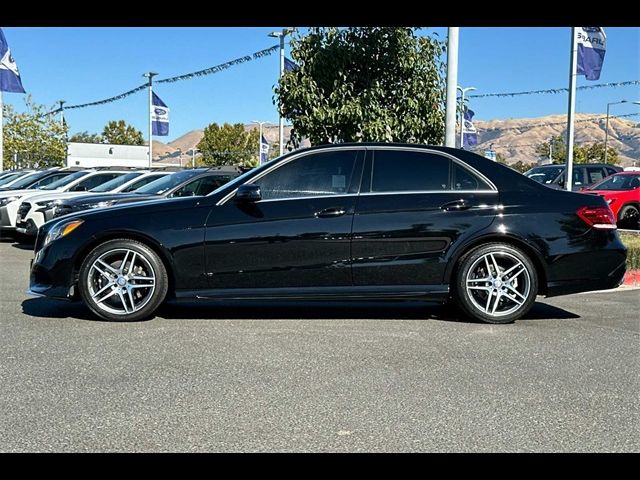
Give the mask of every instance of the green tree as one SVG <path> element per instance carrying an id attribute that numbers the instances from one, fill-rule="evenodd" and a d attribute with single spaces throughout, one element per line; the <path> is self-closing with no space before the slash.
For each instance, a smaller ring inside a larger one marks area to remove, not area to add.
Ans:
<path id="1" fill-rule="evenodd" d="M 124 120 L 119 120 L 117 121 L 109 121 L 105 126 L 103 130 L 102 135 L 105 143 L 123 145 L 144 145 L 144 138 L 142 132 L 132 126 L 127 124 Z"/>
<path id="2" fill-rule="evenodd" d="M 92 133 L 87 132 L 89 131 L 82 131 L 84 132 L 79 132 L 73 135 L 69 138 L 69 142 L 84 143 L 103 143 L 104 139 L 100 134 Z"/>
<path id="3" fill-rule="evenodd" d="M 383 27 L 318 28 L 311 28 L 307 35 L 292 37 L 290 54 L 299 67 L 282 75 L 275 91 L 274 102 L 283 116 L 291 121 L 293 128 L 288 146 L 297 147 L 305 136 L 312 144 L 367 141 L 392 141 L 440 144 L 444 136 L 444 65 L 441 59 L 445 43 L 430 37 L 417 37 L 415 28 Z"/>
<path id="4" fill-rule="evenodd" d="M 33 102 L 31 95 L 27 95 L 24 99 L 26 108 L 24 112 L 18 113 L 12 105 L 4 105 L 4 133 L 3 164 L 6 169 L 12 166 L 14 153 L 16 153 L 20 165 L 27 167 L 40 167 L 63 166 L 66 161 L 66 137 L 68 130 L 67 125 L 62 125 L 54 115 L 46 114 L 53 109 Z"/>
<path id="5" fill-rule="evenodd" d="M 243 124 L 239 123 L 233 124 L 225 123 L 221 126 L 216 123 L 212 123 L 205 128 L 203 137 L 196 147 L 202 153 L 202 164 L 209 166 L 236 165 L 255 166 L 258 164 L 258 149 L 259 133 L 257 129 L 246 131 Z"/>
<path id="6" fill-rule="evenodd" d="M 535 163 L 525 163 L 519 160 L 513 164 L 509 165 L 511 168 L 522 173 L 523 173 L 537 166 L 538 164 L 534 162 Z"/>
<path id="7" fill-rule="evenodd" d="M 596 163 L 604 163 L 604 143 L 596 142 L 591 144 L 574 145 L 574 150 L 573 161 L 575 164 Z M 555 136 L 549 141 L 538 145 L 535 150 L 536 154 L 541 158 L 549 160 L 550 146 L 552 146 L 552 163 L 557 164 L 562 164 L 566 163 L 566 146 L 562 136 Z M 615 164 L 618 160 L 618 152 L 613 147 L 607 146 L 607 163 Z"/>

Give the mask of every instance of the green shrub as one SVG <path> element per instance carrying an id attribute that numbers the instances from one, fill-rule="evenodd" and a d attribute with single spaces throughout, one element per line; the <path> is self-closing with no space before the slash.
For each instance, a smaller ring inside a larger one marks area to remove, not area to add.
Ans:
<path id="1" fill-rule="evenodd" d="M 621 232 L 620 235 L 622 241 L 628 250 L 627 253 L 627 270 L 636 270 L 640 269 L 640 234 L 624 233 Z"/>

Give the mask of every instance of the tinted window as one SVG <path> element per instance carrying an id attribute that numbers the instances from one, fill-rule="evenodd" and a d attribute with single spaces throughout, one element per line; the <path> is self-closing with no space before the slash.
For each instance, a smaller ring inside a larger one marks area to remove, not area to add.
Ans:
<path id="1" fill-rule="evenodd" d="M 539 183 L 547 184 L 552 182 L 559 174 L 563 172 L 564 168 L 563 166 L 559 167 L 536 167 L 524 173 L 525 176 Z"/>
<path id="2" fill-rule="evenodd" d="M 612 175 L 618 172 L 614 169 L 610 167 L 605 167 L 607 172 L 607 175 Z"/>
<path id="3" fill-rule="evenodd" d="M 17 179 L 25 175 L 25 173 L 23 172 L 17 172 L 5 176 L 1 179 L 0 180 L 0 186 L 5 185 L 16 180 Z"/>
<path id="4" fill-rule="evenodd" d="M 94 175 L 80 182 L 76 186 L 71 189 L 75 190 L 78 189 L 82 189 L 82 187 L 86 187 L 87 190 L 90 190 L 112 179 L 122 175 L 122 173 L 105 173 Z"/>
<path id="5" fill-rule="evenodd" d="M 452 182 L 453 190 L 491 190 L 491 187 L 483 180 L 475 175 L 465 168 L 458 164 L 454 163 L 453 166 L 453 177 Z"/>
<path id="6" fill-rule="evenodd" d="M 90 173 L 89 171 L 79 171 L 72 174 L 62 178 L 42 188 L 44 190 L 54 190 L 65 186 Z"/>
<path id="7" fill-rule="evenodd" d="M 358 150 L 345 150 L 341 151 L 314 153 L 292 161 L 269 173 L 255 182 L 260 186 L 263 199 L 274 199 L 316 196 L 337 195 L 347 193 L 353 174 Z"/>
<path id="8" fill-rule="evenodd" d="M 34 184 L 31 188 L 41 188 L 57 181 L 68 176 L 70 174 L 68 173 L 59 173 L 61 174 L 56 174 L 48 176 Z"/>
<path id="9" fill-rule="evenodd" d="M 102 183 L 96 187 L 91 189 L 92 192 L 108 192 L 113 190 L 141 175 L 142 175 L 142 172 L 134 172 L 118 176 L 109 181 Z"/>
<path id="10" fill-rule="evenodd" d="M 590 188 L 594 190 L 609 190 L 613 191 L 620 190 L 618 191 L 631 190 L 640 187 L 640 175 L 635 175 L 625 174 L 623 175 L 616 175 L 608 177 L 600 183 Z"/>
<path id="11" fill-rule="evenodd" d="M 142 178 L 134 182 L 122 191 L 124 192 L 131 192 L 161 178 L 162 178 L 169 174 L 162 175 L 149 175 Z"/>
<path id="12" fill-rule="evenodd" d="M 449 190 L 449 176 L 450 160 L 443 156 L 429 153 L 387 150 L 381 150 L 374 153 L 371 192 L 418 191 L 432 191 Z"/>
<path id="13" fill-rule="evenodd" d="M 603 179 L 606 175 L 601 167 L 588 167 L 587 169 L 588 179 L 588 183 L 593 183 L 598 182 Z"/>
<path id="14" fill-rule="evenodd" d="M 196 170 L 190 170 L 174 173 L 156 180 L 144 186 L 137 189 L 134 193 L 145 194 L 155 194 L 159 195 L 164 193 L 193 177 L 202 173 L 204 170 L 194 169 Z"/>

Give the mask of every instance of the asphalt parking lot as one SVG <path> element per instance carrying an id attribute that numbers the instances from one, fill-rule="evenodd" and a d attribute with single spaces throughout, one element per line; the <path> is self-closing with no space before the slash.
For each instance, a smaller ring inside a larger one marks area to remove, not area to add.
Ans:
<path id="1" fill-rule="evenodd" d="M 0 452 L 47 451 L 593 451 L 640 451 L 640 290 L 629 289 L 540 300 L 526 318 L 511 325 L 497 326 L 460 321 L 450 310 L 415 303 L 267 305 L 166 305 L 155 320 L 126 324 L 97 321 L 82 305 L 26 296 L 31 249 L 5 240 L 0 245 Z"/>

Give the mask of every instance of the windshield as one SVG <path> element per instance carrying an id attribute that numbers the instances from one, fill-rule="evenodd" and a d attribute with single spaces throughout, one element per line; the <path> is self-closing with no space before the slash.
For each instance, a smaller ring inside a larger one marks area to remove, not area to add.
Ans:
<path id="1" fill-rule="evenodd" d="M 41 172 L 35 172 L 20 179 L 11 185 L 13 189 L 17 189 L 26 188 L 36 182 L 40 179 L 50 174 L 50 171 L 43 171 Z"/>
<path id="2" fill-rule="evenodd" d="M 562 165 L 557 167 L 535 167 L 531 169 L 524 173 L 525 176 L 539 183 L 546 184 L 551 183 L 559 174 L 563 172 L 564 168 Z"/>
<path id="3" fill-rule="evenodd" d="M 614 175 L 605 179 L 598 184 L 593 185 L 589 190 L 597 190 L 620 191 L 632 190 L 640 186 L 640 173 L 636 175 L 631 175 L 627 174 L 623 175 Z"/>
<path id="4" fill-rule="evenodd" d="M 115 178 L 89 190 L 91 192 L 108 192 L 115 189 L 136 178 L 143 174 L 143 172 L 132 172 Z"/>
<path id="5" fill-rule="evenodd" d="M 41 190 L 55 190 L 59 188 L 63 187 L 88 174 L 88 171 L 79 171 L 67 176 L 60 179 L 48 185 L 41 188 Z"/>
<path id="6" fill-rule="evenodd" d="M 15 180 L 20 177 L 25 176 L 25 172 L 16 172 L 12 174 L 9 174 L 0 180 L 0 186 L 5 185 Z"/>
<path id="7" fill-rule="evenodd" d="M 132 193 L 141 194 L 147 194 L 160 195 L 167 192 L 174 187 L 189 179 L 196 175 L 203 173 L 206 170 L 198 169 L 191 170 L 174 173 L 172 174 L 154 181 L 136 190 Z"/>

